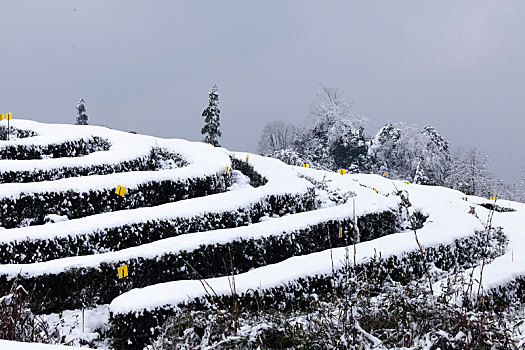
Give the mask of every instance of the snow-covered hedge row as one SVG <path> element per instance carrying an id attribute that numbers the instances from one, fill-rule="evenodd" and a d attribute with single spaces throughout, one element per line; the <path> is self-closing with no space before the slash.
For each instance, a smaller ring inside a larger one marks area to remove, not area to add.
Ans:
<path id="1" fill-rule="evenodd" d="M 0 206 L 3 212 L 0 218 L 0 227 L 9 228 L 45 223 L 45 216 L 52 214 L 66 216 L 71 219 L 120 210 L 154 206 L 186 199 L 203 196 L 226 191 L 231 181 L 231 176 L 223 172 L 198 177 L 182 178 L 146 181 L 140 181 L 136 187 L 128 188 L 125 196 L 121 197 L 115 193 L 116 183 L 110 188 L 75 190 L 71 189 L 63 191 L 45 191 L 34 193 L 21 193 L 16 197 L 5 197 L 0 199 Z"/>
<path id="2" fill-rule="evenodd" d="M 307 309 L 315 299 L 329 300 L 334 292 L 333 286 L 335 278 L 336 289 L 348 275 L 366 274 L 367 278 L 375 282 L 379 291 L 383 283 L 391 280 L 404 283 L 423 277 L 426 272 L 420 250 L 415 250 L 382 258 L 378 256 L 370 260 L 352 265 L 351 248 L 348 266 L 335 270 L 334 274 L 323 274 L 311 276 L 306 276 L 269 288 L 254 288 L 238 294 L 235 299 L 241 309 L 247 308 L 254 310 L 273 308 L 277 307 L 282 310 L 291 309 Z M 219 302 L 211 296 L 206 296 L 185 300 L 176 305 L 170 305 L 126 312 L 112 313 L 109 333 L 112 338 L 115 349 L 140 349 L 152 338 L 158 337 L 160 327 L 168 317 L 173 315 L 175 309 L 183 307 L 195 309 L 204 309 Z M 463 269 L 479 262 L 482 258 L 487 256 L 486 247 L 486 237 L 480 233 L 472 236 L 463 237 L 455 240 L 449 244 L 440 244 L 424 248 L 426 259 L 438 268 L 447 271 L 453 271 L 457 269 Z M 225 305 L 232 305 L 232 296 L 227 294 L 220 294 L 220 298 Z M 504 242 L 505 238 L 502 232 L 498 231 L 498 237 L 493 237 L 497 241 Z M 492 258 L 502 253 L 500 249 L 491 251 Z"/>
<path id="3" fill-rule="evenodd" d="M 495 286 L 485 291 L 483 297 L 483 301 L 486 308 L 503 307 L 503 308 L 515 305 L 518 303 L 522 304 L 525 303 L 525 276 L 519 276 L 506 283 L 502 285 Z"/>
<path id="4" fill-rule="evenodd" d="M 14 138 L 18 139 L 30 137 L 33 137 L 37 135 L 37 133 L 31 130 L 19 129 L 20 128 L 11 127 L 9 132 L 10 138 Z M 5 125 L 0 125 L 0 140 L 7 140 L 8 129 Z"/>
<path id="5" fill-rule="evenodd" d="M 153 171 L 161 169 L 166 162 L 173 162 L 174 167 L 179 167 L 186 166 L 187 162 L 179 155 L 164 149 L 154 147 L 148 155 L 141 155 L 136 158 L 118 162 L 85 166 L 81 164 L 77 166 L 67 166 L 60 168 L 40 169 L 38 168 L 30 170 L 8 170 L 0 172 L 0 183 L 16 183 L 31 182 L 52 181 L 64 178 L 76 177 L 94 175 L 104 175 L 114 173 L 137 171 Z"/>
<path id="6" fill-rule="evenodd" d="M 354 231 L 353 221 L 348 218 L 343 220 L 326 220 L 313 225 L 296 224 L 300 229 L 282 231 L 272 235 L 248 235 L 224 242 L 221 236 L 227 232 L 210 232 L 217 236 L 214 242 L 206 243 L 206 239 L 198 238 L 203 234 L 193 234 L 195 242 L 202 242 L 183 249 L 176 249 L 177 241 L 173 240 L 172 244 L 164 243 L 164 246 L 174 245 L 168 249 L 162 249 L 152 254 L 151 249 L 138 247 L 133 249 L 128 253 L 124 251 L 92 256 L 91 262 L 85 257 L 64 259 L 35 264 L 34 268 L 17 265 L 0 267 L 0 296 L 4 292 L 18 272 L 23 271 L 18 281 L 26 288 L 34 291 L 33 298 L 45 301 L 44 308 L 57 312 L 66 309 L 80 308 L 84 305 L 106 304 L 119 295 L 133 288 L 139 288 L 154 284 L 171 281 L 196 278 L 193 268 L 204 278 L 218 277 L 231 274 L 230 264 L 232 263 L 235 275 L 262 266 L 277 263 L 293 256 L 307 254 L 335 247 L 342 247 L 353 243 Z M 394 233 L 399 229 L 399 218 L 397 212 L 390 210 L 378 213 L 371 213 L 359 218 L 358 225 L 362 242 Z M 126 263 L 131 274 L 123 280 L 117 280 L 117 268 Z M 345 232 L 343 238 L 338 238 L 339 227 Z M 259 224 L 262 230 L 273 225 Z M 242 228 L 247 232 L 255 230 Z"/>
<path id="7" fill-rule="evenodd" d="M 114 226 L 111 221 L 91 230 L 82 228 L 85 233 L 74 234 L 77 227 L 74 221 L 55 224 L 65 228 L 65 234 L 52 234 L 53 225 L 44 226 L 40 229 L 50 232 L 42 237 L 27 236 L 21 239 L 6 239 L 0 242 L 0 264 L 19 263 L 32 263 L 73 256 L 85 255 L 124 249 L 187 233 L 207 231 L 217 229 L 238 227 L 259 221 L 261 217 L 265 216 L 290 214 L 313 210 L 315 206 L 315 195 L 312 188 L 304 193 L 269 194 L 248 204 L 243 201 L 215 210 L 200 210 L 192 215 L 177 215 L 178 209 L 186 203 L 182 202 L 176 207 L 163 209 L 159 208 L 160 218 L 151 217 L 146 213 L 133 222 L 134 217 L 128 215 L 130 223 L 121 223 L 127 221 L 120 218 Z M 163 217 L 162 211 L 174 211 L 171 217 Z M 199 203 L 204 204 L 205 198 L 197 198 Z M 71 231 L 67 230 L 69 224 L 73 225 Z M 94 217 L 93 220 L 100 221 Z M 144 215 L 144 219 L 139 218 Z M 125 214 L 134 214 L 129 212 Z"/>
<path id="8" fill-rule="evenodd" d="M 232 164 L 233 169 L 241 171 L 244 175 L 250 177 L 250 186 L 257 187 L 265 185 L 269 180 L 263 176 L 255 170 L 253 166 L 247 162 L 240 160 L 236 158 L 230 157 Z"/>
<path id="9" fill-rule="evenodd" d="M 73 157 L 83 156 L 98 151 L 106 151 L 110 149 L 111 145 L 107 139 L 97 136 L 93 136 L 88 138 L 82 138 L 75 140 L 68 140 L 61 143 L 54 143 L 43 145 L 19 144 L 8 144 L 0 148 L 0 159 L 21 160 L 28 160 L 50 158 Z"/>

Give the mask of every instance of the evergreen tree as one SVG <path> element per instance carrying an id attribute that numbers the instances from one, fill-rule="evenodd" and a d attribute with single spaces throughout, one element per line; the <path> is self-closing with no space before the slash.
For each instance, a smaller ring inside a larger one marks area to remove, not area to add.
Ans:
<path id="1" fill-rule="evenodd" d="M 86 113 L 86 109 L 85 102 L 83 98 L 80 98 L 79 102 L 76 108 L 77 110 L 77 115 L 75 124 L 78 125 L 88 125 L 88 117 Z"/>
<path id="2" fill-rule="evenodd" d="M 217 139 L 222 136 L 220 129 L 219 131 L 220 123 L 220 110 L 218 106 L 219 100 L 218 90 L 215 84 L 209 92 L 209 102 L 207 107 L 203 110 L 202 115 L 205 119 L 205 124 L 201 131 L 201 134 L 205 135 L 203 141 L 211 144 L 214 146 L 220 146 L 220 145 Z"/>

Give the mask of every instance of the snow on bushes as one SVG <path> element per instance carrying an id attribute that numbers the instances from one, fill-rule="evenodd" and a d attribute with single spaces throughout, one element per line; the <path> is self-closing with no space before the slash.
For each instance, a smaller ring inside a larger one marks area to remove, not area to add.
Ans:
<path id="1" fill-rule="evenodd" d="M 385 257 L 378 255 L 354 265 L 352 263 L 352 253 L 350 249 L 347 265 L 338 267 L 332 274 L 328 267 L 325 273 L 305 275 L 288 281 L 270 286 L 247 288 L 242 285 L 242 279 L 236 276 L 236 289 L 238 294 L 234 295 L 216 287 L 216 284 L 205 285 L 207 289 L 213 288 L 223 304 L 231 305 L 234 297 L 239 308 L 253 311 L 270 309 L 287 310 L 305 310 L 314 302 L 319 300 L 330 301 L 334 292 L 334 281 L 337 294 L 342 283 L 350 276 L 366 276 L 379 290 L 385 282 L 392 281 L 404 283 L 424 277 L 426 270 L 425 265 L 430 263 L 440 270 L 449 271 L 463 269 L 478 263 L 485 255 L 484 243 L 486 239 L 483 234 L 478 233 L 473 235 L 457 239 L 450 243 L 425 247 L 426 261 L 423 261 L 419 249 Z M 157 306 L 153 296 L 163 295 L 151 287 L 131 291 L 114 300 L 111 306 L 112 313 L 110 333 L 114 340 L 113 346 L 117 349 L 139 349 L 151 339 L 159 335 L 160 328 L 168 317 L 174 314 L 176 309 L 185 308 L 193 310 L 204 310 L 219 302 L 213 293 L 204 293 L 204 286 L 200 286 L 202 292 L 195 293 L 195 289 L 190 287 L 186 281 L 178 281 L 170 286 L 173 293 L 181 288 L 185 288 L 187 296 L 172 304 Z M 145 308 L 133 303 L 132 300 L 138 301 L 142 293 L 149 293 L 150 306 Z M 505 240 L 502 232 L 498 231 L 493 238 L 496 246 Z M 503 247 L 492 251 L 492 257 L 502 253 Z M 329 267 L 330 259 L 324 265 Z"/>
<path id="2" fill-rule="evenodd" d="M 204 207 L 197 211 L 186 210 L 187 214 L 175 215 L 187 205 L 192 205 L 185 201 L 177 205 L 166 205 L 144 210 L 148 208 L 137 209 L 137 217 L 127 216 L 127 220 L 119 213 L 110 213 L 108 222 L 96 216 L 38 227 L 19 228 L 18 240 L 8 234 L 4 239 L 0 239 L 0 262 L 4 264 L 11 263 L 32 263 L 73 256 L 115 251 L 152 242 L 158 240 L 194 232 L 200 232 L 217 229 L 237 227 L 259 221 L 261 217 L 272 215 L 283 215 L 312 210 L 315 202 L 312 190 L 304 194 L 296 194 L 270 195 L 259 198 L 250 203 L 243 202 L 232 202 L 230 207 L 213 211 L 215 204 L 206 208 L 205 198 L 196 198 L 195 204 L 201 203 Z M 39 234 L 47 232 L 44 236 L 24 236 L 27 231 Z M 161 212 L 161 217 L 147 216 L 157 210 Z M 233 198 L 236 196 L 227 194 L 216 200 Z M 98 226 L 89 227 L 97 221 L 101 221 Z M 164 215 L 171 211 L 175 214 Z M 87 227 L 82 226 L 85 221 Z M 58 231 L 52 231 L 56 227 Z"/>
<path id="3" fill-rule="evenodd" d="M 71 189 L 58 192 L 52 191 L 44 191 L 37 193 L 20 193 L 16 198 L 6 197 L 0 199 L 0 206 L 5 211 L 0 218 L 0 226 L 7 228 L 13 228 L 22 226 L 43 224 L 45 216 L 50 214 L 65 215 L 70 219 L 78 218 L 103 213 L 149 206 L 153 206 L 171 202 L 223 192 L 230 185 L 229 176 L 224 173 L 216 173 L 205 177 L 181 178 L 147 181 L 128 187 L 126 195 L 122 197 L 114 193 L 116 187 L 120 182 L 115 176 L 114 184 L 102 189 L 90 189 L 82 191 Z M 78 178 L 81 182 L 84 178 Z"/>
<path id="4" fill-rule="evenodd" d="M 37 145 L 25 145 L 9 144 L 0 148 L 0 159 L 21 160 L 29 160 L 68 157 L 78 157 L 90 154 L 91 153 L 101 151 L 106 151 L 110 149 L 111 145 L 107 140 L 96 136 L 90 137 L 91 138 L 68 141 L 59 144 Z"/>
<path id="5" fill-rule="evenodd" d="M 179 155 L 171 152 L 165 149 L 153 148 L 148 155 L 141 155 L 134 159 L 127 160 L 120 162 L 86 166 L 80 164 L 57 168 L 45 169 L 17 170 L 7 170 L 0 173 L 0 183 L 17 183 L 51 181 L 67 178 L 94 175 L 103 175 L 117 173 L 136 171 L 154 171 L 168 168 L 175 168 L 182 167 L 187 165 L 186 161 Z"/>
<path id="6" fill-rule="evenodd" d="M 352 243 L 355 234 L 353 218 L 344 218 L 347 214 L 340 208 L 322 209 L 318 221 L 307 218 L 314 212 L 298 214 L 235 229 L 222 230 L 181 236 L 117 252 L 70 258 L 29 265 L 0 265 L 0 292 L 9 285 L 9 281 L 20 273 L 19 280 L 27 289 L 34 289 L 45 302 L 43 308 L 57 312 L 66 309 L 80 308 L 84 305 L 106 304 L 123 292 L 153 284 L 170 281 L 195 278 L 192 269 L 196 269 L 202 277 L 207 278 L 227 275 L 232 272 L 225 266 L 234 261 L 233 273 L 242 273 L 251 269 L 279 262 L 293 256 L 306 254 L 334 247 L 341 247 Z M 380 213 L 371 213 L 359 218 L 358 227 L 363 241 L 394 233 L 399 229 L 398 213 L 388 210 Z M 114 278 L 118 267 L 126 263 L 131 274 L 123 281 Z M 338 220 L 327 220 L 321 218 L 336 216 L 343 218 Z M 339 229 L 344 230 L 344 238 L 338 238 Z M 317 222 L 314 224 L 305 224 L 305 222 Z"/>

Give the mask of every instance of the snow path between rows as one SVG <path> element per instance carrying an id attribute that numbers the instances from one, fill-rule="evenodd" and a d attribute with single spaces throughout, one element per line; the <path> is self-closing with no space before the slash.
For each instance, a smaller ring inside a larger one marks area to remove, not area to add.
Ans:
<path id="1" fill-rule="evenodd" d="M 395 181 L 397 187 L 408 191 L 414 207 L 421 207 L 429 216 L 424 227 L 418 231 L 419 241 L 425 246 L 447 243 L 459 238 L 472 235 L 477 231 L 482 230 L 483 226 L 478 219 L 468 213 L 470 204 L 464 200 L 464 194 L 456 191 L 439 187 L 408 185 L 399 181 Z M 235 276 L 237 292 L 242 294 L 250 289 L 268 289 L 301 277 L 330 274 L 331 268 L 330 249 L 321 252 L 300 256 L 296 256 L 279 263 L 262 267 Z M 202 297 L 206 294 L 199 280 L 182 280 L 154 285 L 139 289 L 134 289 L 115 298 L 109 307 L 114 314 L 151 310 L 157 307 L 176 306 L 195 298 Z M 400 254 L 418 249 L 413 232 L 408 231 L 357 244 L 356 262 L 361 263 L 379 254 L 383 257 Z M 354 179 L 367 186 L 372 185 L 386 192 L 394 191 L 392 181 L 373 175 L 345 175 L 345 180 Z M 206 279 L 218 295 L 226 295 L 231 294 L 229 276 Z M 345 248 L 332 249 L 336 269 L 342 267 L 346 252 Z"/>
<path id="2" fill-rule="evenodd" d="M 98 136 L 108 140 L 111 144 L 110 151 L 97 151 L 81 157 L 69 157 L 28 160 L 1 160 L 0 165 L 0 171 L 26 171 L 58 169 L 68 167 L 87 167 L 97 165 L 112 164 L 147 156 L 152 148 L 157 145 L 157 138 L 150 136 L 134 134 L 127 132 L 110 129 L 105 127 L 86 125 L 48 124 L 27 120 L 16 119 L 11 121 L 11 125 L 20 129 L 33 130 L 40 135 L 11 141 L 1 141 L 0 150 L 10 145 L 26 145 L 45 146 L 51 144 L 56 144 L 83 139 L 88 139 L 94 136 Z"/>
<path id="3" fill-rule="evenodd" d="M 513 212 L 494 212 L 492 223 L 492 227 L 502 227 L 504 232 L 509 240 L 505 254 L 496 258 L 491 262 L 485 265 L 481 274 L 481 266 L 474 267 L 472 291 L 477 291 L 479 286 L 478 282 L 481 278 L 482 286 L 482 290 L 488 291 L 493 288 L 504 285 L 519 277 L 525 276 L 525 204 L 503 200 L 498 200 L 496 204 L 500 206 L 517 210 Z M 476 211 L 481 220 L 486 222 L 490 212 L 490 210 L 477 205 Z M 472 196 L 468 196 L 469 201 L 475 204 L 490 203 L 494 202 L 483 198 Z M 446 281 L 438 281 L 435 285 L 435 293 L 439 294 L 446 285 Z M 464 274 L 470 276 L 472 269 L 468 269 Z"/>
<path id="4" fill-rule="evenodd" d="M 12 278 L 20 273 L 24 276 L 32 276 L 48 274 L 57 274 L 69 269 L 80 268 L 98 267 L 103 263 L 124 262 L 138 257 L 143 258 L 150 258 L 159 257 L 164 254 L 175 254 L 181 251 L 193 251 L 201 245 L 219 244 L 241 239 L 255 239 L 281 235 L 285 232 L 293 232 L 321 222 L 351 218 L 352 208 L 351 204 L 344 205 L 307 212 L 290 215 L 246 226 L 228 229 L 224 229 L 185 234 L 117 251 L 91 255 L 70 257 L 43 262 L 27 264 L 8 264 L 0 265 L 0 275 L 6 275 Z M 360 209 L 355 215 L 363 215 L 389 209 L 397 209 L 396 201 L 392 200 L 389 207 L 382 205 L 370 204 L 365 211 Z"/>
<path id="5" fill-rule="evenodd" d="M 86 193 L 92 190 L 113 190 L 119 184 L 132 190 L 141 184 L 152 181 L 175 180 L 185 180 L 193 178 L 204 177 L 226 171 L 226 166 L 232 167 L 227 149 L 216 148 L 206 144 L 177 139 L 163 139 L 147 136 L 132 134 L 100 127 L 81 126 L 87 128 L 97 135 L 107 137 L 112 143 L 111 150 L 95 152 L 83 157 L 30 160 L 1 160 L 0 165 L 0 171 L 60 168 L 106 164 L 113 164 L 123 161 L 137 158 L 142 155 L 147 156 L 153 147 L 157 146 L 178 154 L 184 158 L 189 164 L 185 167 L 155 171 L 139 171 L 115 173 L 104 175 L 94 175 L 66 178 L 53 181 L 47 181 L 28 183 L 5 183 L 0 185 L 0 197 L 9 197 L 16 198 L 24 194 L 32 193 L 76 191 Z M 65 126 L 59 125 L 60 130 Z"/>
<path id="6" fill-rule="evenodd" d="M 298 178 L 293 168 L 285 166 L 277 160 L 258 156 L 251 155 L 249 161 L 261 175 L 268 179 L 268 184 L 255 188 L 251 188 L 184 200 L 152 207 L 145 207 L 127 210 L 104 213 L 76 219 L 45 225 L 20 227 L 1 231 L 0 242 L 11 242 L 28 239 L 52 239 L 56 237 L 72 237 L 97 231 L 129 224 L 145 222 L 149 220 L 165 220 L 173 218 L 189 218 L 212 212 L 224 212 L 247 207 L 271 195 L 302 194 L 312 187 L 311 183 L 304 179 Z M 219 171 L 226 171 L 226 164 L 230 164 L 229 153 L 224 150 L 224 157 L 216 157 L 216 165 Z M 195 147 L 198 156 L 205 160 L 206 156 L 199 154 L 199 148 L 205 147 L 204 152 L 210 152 L 210 146 L 200 143 L 193 143 L 185 141 L 189 144 L 189 148 Z M 208 165 L 202 164 L 202 171 L 209 172 Z M 46 190 L 47 182 L 36 183 Z M 1 184 L 0 189 L 0 197 L 3 193 L 2 187 L 10 184 Z M 240 153 L 241 159 L 245 159 L 247 153 Z M 214 148 L 222 155 L 223 149 Z M 173 170 L 184 170 L 190 166 Z M 126 174 L 136 176 L 137 172 Z M 78 179 L 86 181 L 87 176 Z M 19 184 L 23 186 L 32 184 Z"/>

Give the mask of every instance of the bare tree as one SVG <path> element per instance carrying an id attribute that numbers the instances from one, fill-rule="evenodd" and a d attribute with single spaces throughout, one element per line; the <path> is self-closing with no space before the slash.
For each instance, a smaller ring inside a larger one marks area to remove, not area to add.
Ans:
<path id="1" fill-rule="evenodd" d="M 490 170 L 491 166 L 489 158 L 480 152 L 474 147 L 467 150 L 460 148 L 456 150 L 452 155 L 452 164 L 450 173 L 446 181 L 447 186 L 461 191 L 469 195 L 483 196 L 484 197 L 495 195 L 501 185 L 496 177 Z"/>
<path id="2" fill-rule="evenodd" d="M 292 125 L 288 124 L 281 120 L 276 120 L 267 123 L 264 127 L 262 133 L 258 146 L 259 153 L 264 154 L 269 154 L 277 151 L 291 148 L 296 134 L 296 128 Z"/>

